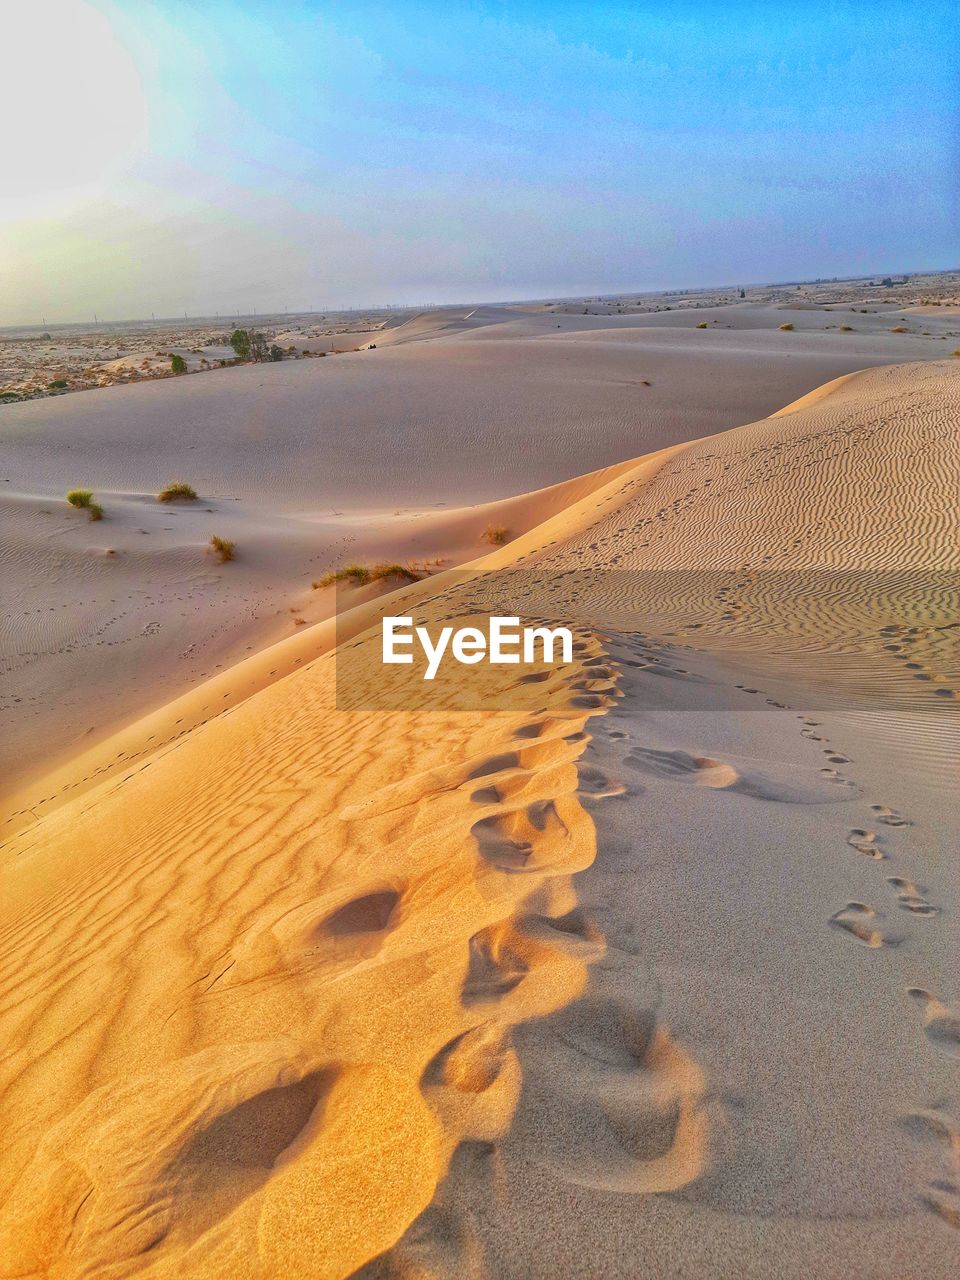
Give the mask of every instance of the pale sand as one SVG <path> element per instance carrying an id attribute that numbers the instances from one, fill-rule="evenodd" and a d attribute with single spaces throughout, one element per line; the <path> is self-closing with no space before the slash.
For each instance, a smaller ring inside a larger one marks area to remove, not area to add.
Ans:
<path id="1" fill-rule="evenodd" d="M 754 424 L 662 450 L 584 482 L 561 511 L 473 566 L 482 576 L 448 572 L 341 618 L 339 651 L 327 622 L 252 657 L 120 736 L 121 771 L 60 773 L 48 814 L 3 845 L 3 1153 L 0 1159 L 0 1257 L 8 1275 L 206 1277 L 446 1276 L 943 1277 L 955 1274 L 958 1201 L 960 998 L 954 961 L 960 886 L 948 838 L 958 814 L 945 782 L 957 762 L 955 603 L 942 584 L 956 573 L 960 365 L 948 361 L 867 371 Z M 445 711 L 454 690 L 441 679 L 420 712 L 384 710 L 384 674 L 372 657 L 379 612 L 470 613 L 472 602 L 575 620 L 581 636 L 573 665 L 529 682 L 507 668 L 475 669 L 491 711 Z M 334 708 L 334 673 L 367 710 Z M 189 701 L 204 722 L 184 730 Z"/>
<path id="2" fill-rule="evenodd" d="M 850 316 L 856 332 L 840 334 L 834 309 L 788 310 L 797 330 L 780 333 L 784 303 L 747 303 L 625 315 L 528 314 L 496 307 L 454 309 L 386 320 L 379 331 L 321 336 L 317 343 L 377 343 L 377 349 L 328 358 L 242 367 L 134 386 L 120 386 L 0 408 L 0 559 L 6 606 L 0 649 L 3 790 L 19 806 L 44 801 L 48 791 L 25 788 L 126 724 L 329 612 L 330 602 L 311 591 L 311 581 L 349 561 L 409 560 L 447 566 L 477 557 L 486 525 L 503 525 L 514 538 L 555 510 L 556 498 L 514 500 L 513 495 L 567 482 L 572 476 L 760 418 L 832 378 L 867 366 L 943 355 L 957 340 L 911 332 L 892 335 L 890 313 Z M 165 483 L 183 477 L 202 495 L 195 507 L 157 505 L 152 498 Z M 64 503 L 66 490 L 93 487 L 107 514 L 97 525 Z M 213 533 L 237 542 L 236 561 L 221 568 L 205 548 Z M 507 506 L 471 511 L 469 505 L 510 500 Z M 930 325 L 945 334 L 956 321 L 944 317 Z"/>

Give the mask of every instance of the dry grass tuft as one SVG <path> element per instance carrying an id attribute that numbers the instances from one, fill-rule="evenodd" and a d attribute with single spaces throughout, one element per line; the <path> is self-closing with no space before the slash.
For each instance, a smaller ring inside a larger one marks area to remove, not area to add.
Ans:
<path id="1" fill-rule="evenodd" d="M 420 580 L 420 574 L 409 566 L 395 562 L 378 564 L 371 567 L 354 564 L 330 572 L 312 583 L 313 589 L 324 589 L 339 582 L 350 582 L 354 587 L 395 577 L 411 582 Z"/>
<path id="2" fill-rule="evenodd" d="M 792 322 L 787 322 L 780 325 L 779 328 L 782 331 L 793 331 L 795 326 Z"/>
<path id="3" fill-rule="evenodd" d="M 196 491 L 189 483 L 182 481 L 170 482 L 157 496 L 157 501 L 167 503 L 175 501 L 190 501 L 197 500 L 198 496 Z"/>
<path id="4" fill-rule="evenodd" d="M 235 542 L 231 540 L 215 535 L 211 537 L 209 545 L 218 556 L 221 563 L 233 560 L 235 553 Z"/>
<path id="5" fill-rule="evenodd" d="M 506 528 L 501 526 L 488 525 L 481 535 L 482 540 L 494 546 L 502 545 L 508 541 L 508 532 Z"/>

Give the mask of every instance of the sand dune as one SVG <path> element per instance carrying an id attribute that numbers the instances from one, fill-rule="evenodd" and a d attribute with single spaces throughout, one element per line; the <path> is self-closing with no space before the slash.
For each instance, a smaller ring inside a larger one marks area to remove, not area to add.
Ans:
<path id="1" fill-rule="evenodd" d="M 280 642 L 163 708 L 49 780 L 50 812 L 21 813 L 3 847 L 3 1155 L 0 1161 L 0 1258 L 6 1275 L 297 1276 L 870 1276 L 952 1275 L 956 1244 L 958 1007 L 951 924 L 960 893 L 945 838 L 957 815 L 943 783 L 957 746 L 956 548 L 960 366 L 946 362 L 869 370 L 753 423 L 690 443 L 658 440 L 637 459 L 528 506 L 526 532 L 463 569 L 448 571 Z M 572 664 L 521 675 L 510 668 L 474 668 L 467 710 L 455 710 L 463 681 L 395 694 L 375 656 L 378 616 L 401 606 L 427 619 L 501 612 L 570 620 L 579 636 Z"/>
<path id="2" fill-rule="evenodd" d="M 487 524 L 504 527 L 512 540 L 543 519 L 559 497 L 515 499 L 609 465 L 766 416 L 832 378 L 877 364 L 942 355 L 938 333 L 889 333 L 889 315 L 856 313 L 854 333 L 838 333 L 838 313 L 821 307 L 799 314 L 796 332 L 779 332 L 783 305 L 752 303 L 622 315 L 543 314 L 493 307 L 457 308 L 378 320 L 379 329 L 317 338 L 318 342 L 378 346 L 326 359 L 250 366 L 4 406 L 0 428 L 0 535 L 9 619 L 0 647 L 5 727 L 0 755 L 8 795 L 214 675 L 326 616 L 330 606 L 309 584 L 347 562 L 398 560 L 443 567 L 477 558 Z M 95 488 L 106 518 L 95 525 L 63 502 L 68 488 Z M 157 505 L 153 498 L 164 484 L 181 477 L 202 495 L 195 507 Z M 236 541 L 236 560 L 221 568 L 206 546 L 212 534 Z M 47 797 L 43 790 L 19 797 L 29 804 Z M 929 323 L 947 333 L 950 316 Z"/>

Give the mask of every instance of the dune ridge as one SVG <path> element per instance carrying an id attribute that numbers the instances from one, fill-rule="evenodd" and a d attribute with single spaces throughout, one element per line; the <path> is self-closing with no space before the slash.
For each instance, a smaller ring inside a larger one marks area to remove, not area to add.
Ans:
<path id="1" fill-rule="evenodd" d="M 956 1034 L 945 935 L 936 914 L 955 908 L 955 883 L 923 824 L 941 802 L 924 770 L 901 758 L 899 780 L 839 747 L 848 717 L 861 714 L 905 756 L 913 723 L 942 763 L 955 743 L 956 432 L 960 368 L 947 362 L 866 371 L 771 418 L 639 459 L 593 479 L 572 503 L 503 549 L 288 640 L 223 676 L 245 700 L 181 731 L 169 710 L 131 732 L 124 765 L 4 842 L 2 1107 L 7 1140 L 0 1168 L 0 1262 L 8 1275 L 339 1276 L 623 1274 L 624 1251 L 654 1268 L 680 1258 L 687 1274 L 771 1275 L 760 1221 L 772 1223 L 787 1247 L 776 1274 L 896 1274 L 906 1252 L 946 1277 L 955 1238 L 948 1168 L 958 1128 L 948 1104 Z M 573 621 L 578 639 L 572 664 L 519 676 L 508 668 L 477 669 L 485 710 L 450 711 L 443 682 L 411 710 L 389 708 L 372 657 L 380 613 L 404 607 L 439 618 L 505 611 Z M 786 964 L 819 1024 L 823 1061 L 844 1063 L 843 1097 L 863 1079 L 858 1022 L 887 1039 L 885 1079 L 822 1161 L 802 1138 L 837 1128 L 814 1064 L 783 1054 L 820 1107 L 784 1082 L 751 1017 L 717 1021 L 696 994 L 729 976 L 731 935 L 765 960 L 729 979 L 754 994 Z M 703 848 L 731 874 L 719 889 L 683 876 Z M 789 878 L 762 874 L 772 830 L 787 858 L 804 849 Z M 902 1152 L 899 1123 L 935 1130 L 932 1142 Z M 663 946 L 644 923 L 644 898 L 661 895 Z M 336 686 L 363 686 L 358 710 L 336 709 Z M 849 576 L 878 575 L 879 592 L 860 600 Z M 854 1240 L 848 1224 L 870 1217 L 873 1244 Z M 843 853 L 814 858 L 826 828 Z M 163 724 L 173 735 L 157 750 L 144 732 Z M 909 985 L 911 1017 L 888 1014 Z M 687 913 L 699 925 L 674 934 L 670 918 Z M 716 892 L 733 923 L 716 922 Z M 935 1123 L 916 1119 L 934 1097 Z"/>

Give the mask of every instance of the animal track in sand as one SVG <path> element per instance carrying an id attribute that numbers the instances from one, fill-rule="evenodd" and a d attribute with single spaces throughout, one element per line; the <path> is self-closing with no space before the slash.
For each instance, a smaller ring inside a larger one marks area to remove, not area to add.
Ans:
<path id="1" fill-rule="evenodd" d="M 885 946 L 896 946 L 903 940 L 901 936 L 891 932 L 883 925 L 881 915 L 869 905 L 858 902 L 848 902 L 846 906 L 829 918 L 832 926 L 848 933 L 865 946 L 875 949 Z"/>
<path id="2" fill-rule="evenodd" d="M 924 1005 L 924 1030 L 930 1042 L 942 1052 L 954 1057 L 960 1057 L 960 1017 L 926 990 L 916 987 L 907 989 L 907 995 Z"/>

